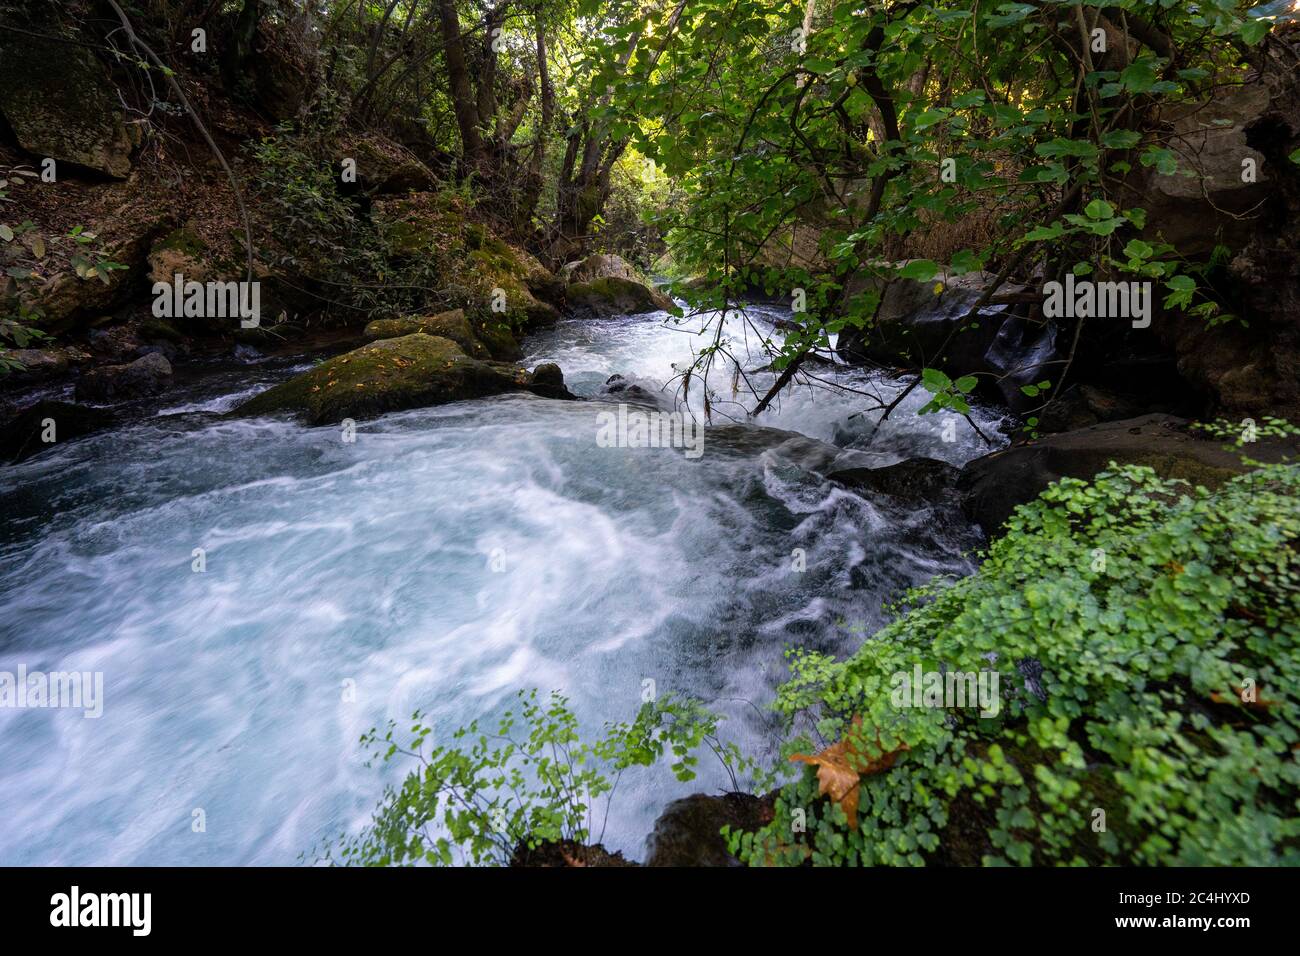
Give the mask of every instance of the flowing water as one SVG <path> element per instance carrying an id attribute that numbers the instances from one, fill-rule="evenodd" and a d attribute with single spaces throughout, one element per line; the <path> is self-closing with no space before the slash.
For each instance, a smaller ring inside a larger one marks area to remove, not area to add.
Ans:
<path id="1" fill-rule="evenodd" d="M 635 714 L 645 685 L 697 696 L 728 716 L 723 735 L 760 754 L 775 744 L 765 713 L 791 643 L 847 654 L 882 622 L 881 601 L 937 573 L 966 573 L 976 536 L 955 511 L 860 497 L 821 478 L 831 466 L 889 463 L 919 454 L 960 463 L 990 449 L 964 425 L 945 443 L 939 416 L 916 416 L 925 394 L 910 395 L 873 438 L 866 395 L 797 388 L 763 417 L 765 427 L 722 425 L 707 428 L 702 458 L 675 449 L 598 447 L 598 412 L 615 408 L 603 382 L 616 372 L 653 394 L 711 340 L 695 318 L 673 323 L 661 314 L 594 322 L 566 321 L 527 342 L 528 365 L 556 360 L 583 403 L 514 395 L 399 413 L 361 424 L 353 444 L 336 428 L 305 428 L 281 419 L 223 420 L 218 414 L 286 373 L 259 366 L 228 372 L 166 397 L 151 416 L 0 471 L 0 671 L 102 671 L 105 708 L 97 720 L 72 710 L 0 708 L 0 864 L 284 864 L 344 829 L 361 826 L 399 768 L 367 768 L 358 737 L 374 725 L 424 709 L 441 739 L 473 717 L 499 712 L 524 687 L 565 692 L 588 731 Z M 621 784 L 604 831 L 604 844 L 640 859 L 656 814 L 675 796 L 725 787 L 726 775 L 706 757 L 698 781 L 678 785 L 664 767 L 634 774 Z M 763 311 L 728 322 L 726 339 L 759 393 L 772 379 L 758 345 L 782 314 Z M 890 398 L 896 386 L 860 373 L 818 366 L 813 374 Z M 734 414 L 729 368 L 715 374 L 714 413 Z M 999 442 L 997 415 L 978 410 L 975 420 Z M 703 388 L 696 381 L 686 400 L 700 410 Z M 195 548 L 204 549 L 207 570 L 193 571 Z M 806 552 L 806 572 L 792 570 L 797 548 Z"/>

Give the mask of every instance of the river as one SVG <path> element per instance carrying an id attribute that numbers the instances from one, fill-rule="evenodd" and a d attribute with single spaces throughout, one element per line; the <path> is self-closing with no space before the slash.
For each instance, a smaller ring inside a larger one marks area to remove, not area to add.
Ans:
<path id="1" fill-rule="evenodd" d="M 393 414 L 360 425 L 353 443 L 336 428 L 305 428 L 281 419 L 225 420 L 219 414 L 291 370 L 270 362 L 226 369 L 170 392 L 131 424 L 63 446 L 0 472 L 0 671 L 85 671 L 104 675 L 103 717 L 56 709 L 0 709 L 0 864 L 289 864 L 322 840 L 362 825 L 401 767 L 367 768 L 359 737 L 374 725 L 424 709 L 441 740 L 473 717 L 499 712 L 523 686 L 564 691 L 587 729 L 633 716 L 645 686 L 698 696 L 728 716 L 723 735 L 753 753 L 769 753 L 775 742 L 764 709 L 783 673 L 782 650 L 792 643 L 846 654 L 882 622 L 881 601 L 938 573 L 968 573 L 977 536 L 956 511 L 867 499 L 822 480 L 829 461 L 882 465 L 921 454 L 959 464 L 991 449 L 962 422 L 946 443 L 940 417 L 914 414 L 927 397 L 918 388 L 869 442 L 874 415 L 853 415 L 871 403 L 860 394 L 796 388 L 761 418 L 765 427 L 720 424 L 705 430 L 704 455 L 691 459 L 678 449 L 597 447 L 597 413 L 614 408 L 603 384 L 615 372 L 655 393 L 709 341 L 697 318 L 675 322 L 658 315 L 564 322 L 526 341 L 527 365 L 555 360 L 584 403 L 512 395 Z M 706 756 L 699 780 L 679 785 L 664 767 L 631 775 L 620 786 L 603 836 L 606 846 L 640 859 L 655 817 L 674 796 L 724 787 L 727 776 Z M 748 371 L 764 364 L 757 343 L 785 314 L 764 308 L 728 323 L 726 340 Z M 827 366 L 813 373 L 889 397 L 898 386 L 879 377 Z M 714 410 L 732 415 L 729 373 L 719 371 Z M 997 411 L 976 409 L 980 427 L 1002 442 Z M 688 399 L 699 411 L 703 390 L 696 382 Z M 771 373 L 751 376 L 761 392 Z M 801 547 L 807 571 L 792 569 Z"/>

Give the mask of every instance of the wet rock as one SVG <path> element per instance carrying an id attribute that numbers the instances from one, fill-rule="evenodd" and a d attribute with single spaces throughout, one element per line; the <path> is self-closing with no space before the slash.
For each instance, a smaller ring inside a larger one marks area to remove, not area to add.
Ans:
<path id="1" fill-rule="evenodd" d="M 619 402 L 628 402 L 655 407 L 659 407 L 662 403 L 659 397 L 638 384 L 630 381 L 621 375 L 615 374 L 608 378 L 603 389 L 603 394 L 615 397 Z"/>
<path id="2" fill-rule="evenodd" d="M 77 383 L 75 393 L 79 400 L 97 402 L 120 401 L 156 395 L 166 388 L 172 378 L 172 368 L 170 363 L 161 353 L 153 352 L 127 364 L 105 366 L 87 371 Z"/>
<path id="3" fill-rule="evenodd" d="M 531 390 L 537 394 L 544 397 L 560 399 L 571 399 L 575 397 L 568 390 L 565 384 L 562 371 L 556 363 L 543 363 L 534 369 L 530 381 Z"/>
<path id="4" fill-rule="evenodd" d="M 983 373 L 980 389 L 1016 410 L 1029 406 L 1020 386 L 1042 380 L 1045 364 L 1057 357 L 1057 328 L 1052 322 L 1031 322 L 1000 304 L 983 306 L 971 318 L 967 316 L 996 277 L 984 272 L 970 272 L 960 276 L 943 275 L 926 283 L 902 278 L 885 284 L 873 278 L 861 278 L 849 284 L 849 296 L 876 290 L 882 296 L 875 320 L 867 329 L 846 329 L 837 340 L 837 354 L 848 364 L 874 364 L 889 367 L 938 368 L 954 376 Z M 998 289 L 999 296 L 1024 292 L 1023 287 L 1007 284 Z"/>
<path id="5" fill-rule="evenodd" d="M 678 307 L 664 294 L 636 280 L 618 277 L 604 277 L 570 285 L 566 291 L 566 300 L 570 312 L 579 316 L 598 318 L 662 311 L 674 314 L 680 314 Z"/>
<path id="6" fill-rule="evenodd" d="M 469 356 L 482 359 L 494 358 L 487 346 L 479 340 L 466 317 L 463 308 L 428 316 L 378 319 L 367 324 L 364 331 L 366 337 L 373 340 L 395 338 L 418 332 L 451 339 Z"/>
<path id="7" fill-rule="evenodd" d="M 1047 486 L 1063 477 L 1088 479 L 1109 467 L 1111 462 L 1149 466 L 1165 479 L 1182 479 L 1192 484 L 1214 487 L 1247 469 L 1238 454 L 1226 449 L 1222 441 L 1206 438 L 1189 430 L 1187 420 L 1167 415 L 1153 414 L 1044 437 L 1034 442 L 1005 449 L 969 462 L 962 470 L 956 485 L 965 511 L 990 536 L 996 534 L 1016 506 L 1035 499 Z M 1300 442 L 1290 440 L 1283 442 L 1260 442 L 1250 447 L 1249 456 L 1262 461 L 1279 461 L 1283 454 L 1300 452 Z"/>
<path id="8" fill-rule="evenodd" d="M 910 502 L 934 502 L 953 490 L 961 469 L 942 461 L 928 458 L 912 458 L 895 464 L 878 468 L 854 468 L 830 472 L 826 479 L 858 491 L 888 495 Z"/>
<path id="9" fill-rule="evenodd" d="M 507 322 L 497 321 L 491 314 L 478 318 L 474 324 L 474 333 L 479 340 L 484 343 L 492 357 L 497 360 L 514 362 L 523 359 L 523 351 Z"/>
<path id="10" fill-rule="evenodd" d="M 631 867 L 639 865 L 624 858 L 621 852 L 610 852 L 599 844 L 588 846 L 569 840 L 555 842 L 547 842 L 531 849 L 523 842 L 516 848 L 510 863 L 511 867 L 575 868 L 594 867 Z"/>
<path id="11" fill-rule="evenodd" d="M 117 179 L 125 178 L 131 169 L 131 146 L 118 97 L 106 69 L 87 46 L 57 37 L 57 26 L 41 22 L 42 29 L 20 32 L 0 29 L 0 110 L 21 146 L 28 153 L 83 167 Z"/>
<path id="12" fill-rule="evenodd" d="M 332 424 L 347 418 L 363 419 L 394 411 L 446 403 L 514 391 L 530 391 L 550 397 L 566 397 L 556 392 L 556 372 L 544 371 L 539 381 L 524 369 L 504 363 L 490 362 L 470 357 L 453 341 L 441 336 L 415 333 L 397 338 L 382 339 L 333 359 L 253 397 L 230 413 L 237 417 L 292 412 L 310 425 Z"/>
<path id="13" fill-rule="evenodd" d="M 24 460 L 59 444 L 109 427 L 115 420 L 114 414 L 106 410 L 57 401 L 42 401 L 21 412 L 0 428 L 0 460 L 11 463 Z"/>
<path id="14" fill-rule="evenodd" d="M 756 831 L 772 820 L 775 793 L 760 797 L 744 793 L 728 793 L 718 796 L 697 794 L 674 801 L 661 814 L 647 840 L 648 854 L 645 865 L 651 867 L 725 867 L 743 865 L 727 852 L 726 842 L 719 831 L 726 825 L 735 830 Z"/>

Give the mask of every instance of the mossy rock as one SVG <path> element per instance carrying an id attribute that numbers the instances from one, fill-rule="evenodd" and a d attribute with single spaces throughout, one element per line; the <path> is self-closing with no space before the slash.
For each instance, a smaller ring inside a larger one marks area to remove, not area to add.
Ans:
<path id="1" fill-rule="evenodd" d="M 499 316 L 488 312 L 476 316 L 473 323 L 474 334 L 487 348 L 494 359 L 501 361 L 520 361 L 523 357 L 523 351 L 511 329 L 510 323 Z"/>
<path id="2" fill-rule="evenodd" d="M 556 397 L 552 375 L 545 375 L 540 389 L 534 387 L 533 377 L 524 368 L 471 358 L 452 339 L 418 332 L 401 337 L 383 339 L 327 361 L 250 399 L 230 413 L 238 417 L 293 412 L 309 425 L 333 424 L 347 418 L 364 419 L 390 412 L 522 390 L 536 391 Z"/>
<path id="3" fill-rule="evenodd" d="M 122 180 L 130 173 L 132 145 L 128 137 L 116 91 L 104 66 L 86 46 L 51 35 L 57 28 L 42 22 L 43 30 L 17 31 L 0 30 L 0 108 L 19 145 L 30 154 L 78 165 Z"/>
<path id="4" fill-rule="evenodd" d="M 396 338 L 415 333 L 420 333 L 447 338 L 456 343 L 470 357 L 482 359 L 496 358 L 507 359 L 511 357 L 495 354 L 477 337 L 462 309 L 456 309 L 434 315 L 373 320 L 365 328 L 364 333 L 367 338 L 374 340 Z"/>
<path id="5" fill-rule="evenodd" d="M 537 297 L 536 292 L 553 299 L 558 291 L 558 280 L 530 254 L 504 241 L 480 224 L 466 221 L 459 211 L 441 206 L 430 194 L 414 194 L 404 198 L 377 201 L 374 214 L 390 256 L 397 259 L 429 256 L 446 262 L 448 271 L 444 278 L 447 289 L 455 290 L 452 301 L 472 313 L 494 309 L 497 320 L 506 322 L 512 331 L 552 323 L 560 317 L 554 305 Z"/>
<path id="6" fill-rule="evenodd" d="M 181 342 L 184 338 L 178 329 L 170 322 L 164 319 L 155 317 L 149 317 L 142 321 L 139 328 L 140 336 L 147 340 L 160 340 L 175 343 Z"/>
<path id="7" fill-rule="evenodd" d="M 567 291 L 568 308 L 575 314 L 598 318 L 662 311 L 678 316 L 682 312 L 667 296 L 637 281 L 621 277 L 608 276 L 570 285 Z"/>

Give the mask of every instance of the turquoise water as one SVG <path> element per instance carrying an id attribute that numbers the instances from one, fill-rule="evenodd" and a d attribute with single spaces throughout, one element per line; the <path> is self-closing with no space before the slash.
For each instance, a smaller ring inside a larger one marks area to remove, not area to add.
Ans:
<path id="1" fill-rule="evenodd" d="M 597 415 L 610 404 L 508 396 L 396 414 L 361 424 L 354 444 L 334 428 L 308 429 L 283 420 L 223 420 L 217 415 L 264 384 L 268 374 L 252 369 L 220 390 L 168 395 L 151 418 L 59 448 L 0 473 L 0 669 L 97 671 L 104 675 L 104 715 L 95 721 L 76 711 L 0 709 L 0 864 L 290 864 L 320 840 L 363 824 L 393 772 L 366 768 L 359 735 L 377 723 L 425 709 L 442 737 L 459 724 L 502 708 L 520 687 L 564 690 L 588 728 L 633 715 L 647 678 L 657 689 L 698 695 L 729 716 L 725 735 L 759 752 L 773 743 L 760 711 L 781 676 L 781 651 L 790 642 L 846 652 L 880 621 L 881 600 L 936 573 L 966 571 L 973 533 L 951 510 L 904 509 L 841 491 L 818 476 L 838 454 L 843 464 L 884 464 L 919 453 L 961 462 L 988 449 L 963 426 L 955 443 L 942 442 L 940 420 L 911 414 L 925 395 L 911 397 L 869 446 L 860 395 L 796 389 L 763 424 L 709 428 L 698 461 L 672 449 L 597 448 Z M 598 397 L 607 376 L 619 372 L 655 394 L 703 341 L 691 321 L 676 326 L 660 316 L 565 323 L 528 342 L 529 363 L 558 360 L 574 390 Z M 726 775 L 706 761 L 699 781 L 679 786 L 665 770 L 624 779 L 609 816 L 604 843 L 639 858 L 656 814 L 675 796 L 724 786 Z M 762 362 L 753 331 L 736 322 L 730 332 L 734 349 L 754 371 Z M 890 395 L 887 383 L 829 368 L 820 374 Z M 719 375 L 715 407 L 726 407 L 731 377 Z M 807 550 L 807 572 L 791 571 L 794 548 Z M 192 570 L 195 548 L 205 549 L 206 571 Z M 756 317 L 754 329 L 770 333 L 773 313 Z M 980 413 L 985 430 L 997 430 L 996 416 Z"/>

